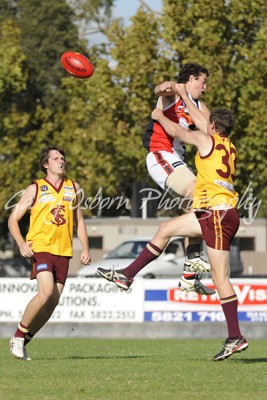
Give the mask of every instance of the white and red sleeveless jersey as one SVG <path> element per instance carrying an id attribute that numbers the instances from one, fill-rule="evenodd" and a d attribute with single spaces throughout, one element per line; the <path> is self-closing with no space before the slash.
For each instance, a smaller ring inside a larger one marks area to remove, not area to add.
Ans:
<path id="1" fill-rule="evenodd" d="M 167 151 L 173 153 L 177 153 L 180 155 L 184 155 L 185 149 L 183 143 L 176 138 L 174 138 L 167 134 L 167 133 L 157 121 L 150 119 L 142 138 L 143 144 L 148 152 L 163 151 Z M 172 121 L 181 125 L 186 128 L 193 128 L 194 124 L 189 114 L 185 104 L 179 96 L 174 102 L 163 109 L 164 115 Z M 199 109 L 201 108 L 200 102 L 197 100 L 193 101 L 189 94 L 190 99 L 194 102 Z"/>

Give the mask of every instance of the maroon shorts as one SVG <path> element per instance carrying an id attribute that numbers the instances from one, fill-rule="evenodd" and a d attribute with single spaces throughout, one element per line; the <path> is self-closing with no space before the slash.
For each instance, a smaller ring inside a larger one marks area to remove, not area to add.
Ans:
<path id="1" fill-rule="evenodd" d="M 236 233 L 239 227 L 240 222 L 238 213 L 236 207 L 231 209 L 223 210 L 198 210 L 194 212 L 201 226 L 203 240 L 206 242 L 207 246 L 217 250 L 230 250 L 230 244 Z"/>
<path id="2" fill-rule="evenodd" d="M 68 275 L 69 263 L 70 257 L 55 255 L 51 254 L 47 252 L 40 252 L 34 254 L 33 259 L 33 266 L 31 274 L 30 279 L 35 279 L 37 274 L 44 271 L 49 271 L 53 273 L 55 283 L 60 283 L 64 285 Z"/>

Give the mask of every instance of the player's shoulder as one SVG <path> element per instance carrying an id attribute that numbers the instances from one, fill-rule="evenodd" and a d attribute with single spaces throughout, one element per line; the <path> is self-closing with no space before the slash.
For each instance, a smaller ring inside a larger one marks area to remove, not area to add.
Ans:
<path id="1" fill-rule="evenodd" d="M 81 187 L 79 183 L 76 181 L 72 181 L 74 187 L 76 191 L 79 191 Z"/>
<path id="2" fill-rule="evenodd" d="M 29 198 L 34 199 L 36 196 L 38 188 L 36 183 L 35 181 L 33 182 L 27 186 L 23 192 L 23 198 Z"/>

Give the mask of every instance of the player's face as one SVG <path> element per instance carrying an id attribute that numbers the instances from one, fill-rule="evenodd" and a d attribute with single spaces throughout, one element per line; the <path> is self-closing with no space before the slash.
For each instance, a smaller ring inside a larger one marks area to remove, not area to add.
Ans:
<path id="1" fill-rule="evenodd" d="M 186 88 L 187 90 L 191 95 L 193 99 L 198 99 L 201 95 L 206 89 L 207 88 L 207 84 L 206 82 L 207 78 L 206 74 L 202 74 L 197 78 L 195 78 L 192 74 L 189 79 L 189 80 L 186 84 Z"/>
<path id="2" fill-rule="evenodd" d="M 49 154 L 49 158 L 47 164 L 47 171 L 48 171 L 54 174 L 58 174 L 60 175 L 64 173 L 65 167 L 65 159 L 63 155 L 59 152 L 55 150 L 51 150 Z"/>

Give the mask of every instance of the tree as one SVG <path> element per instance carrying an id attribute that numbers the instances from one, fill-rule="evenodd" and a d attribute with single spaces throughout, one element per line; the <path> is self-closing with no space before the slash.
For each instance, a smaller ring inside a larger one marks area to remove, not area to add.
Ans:
<path id="1" fill-rule="evenodd" d="M 5 66 L 13 64 L 12 75 L 6 76 L 0 68 L 0 93 L 2 98 L 0 130 L 5 148 L 4 154 L 12 157 L 12 161 L 4 160 L 4 171 L 12 162 L 12 174 L 2 175 L 1 180 L 4 184 L 3 199 L 25 185 L 38 171 L 38 153 L 43 146 L 54 142 L 66 147 L 71 174 L 83 185 L 87 197 L 93 197 L 101 188 L 103 196 L 120 196 L 131 197 L 132 187 L 138 182 L 146 181 L 151 185 L 145 166 L 146 153 L 141 142 L 141 137 L 156 101 L 153 87 L 166 79 L 174 79 L 181 65 L 188 61 L 197 62 L 207 66 L 210 71 L 209 89 L 205 96 L 205 101 L 209 107 L 226 107 L 233 110 L 236 120 L 234 140 L 237 145 L 240 160 L 237 179 L 238 188 L 242 196 L 252 179 L 254 195 L 267 202 L 264 175 L 267 160 L 263 153 L 263 145 L 266 135 L 264 105 L 266 90 L 266 3 L 262 0 L 244 0 L 241 4 L 238 0 L 212 2 L 205 0 L 163 0 L 163 15 L 159 17 L 151 12 L 143 3 L 128 26 L 124 27 L 120 21 L 112 21 L 110 8 L 114 2 L 110 0 L 82 0 L 37 2 L 33 0 L 0 0 L 0 26 L 11 20 L 14 32 L 9 33 L 0 47 L 4 53 Z M 95 67 L 95 73 L 90 79 L 82 80 L 71 77 L 60 66 L 60 57 L 63 51 L 72 49 L 88 54 Z M 80 37 L 81 30 L 77 24 L 79 19 L 83 21 L 83 27 L 95 25 L 107 36 L 108 43 L 89 48 L 85 40 Z M 194 149 L 188 148 L 189 164 L 193 165 Z M 110 215 L 122 212 L 112 209 L 105 212 Z M 17 58 L 11 57 L 14 49 Z M 4 30 L 11 31 L 5 25 Z"/>
<path id="2" fill-rule="evenodd" d="M 17 182 L 17 170 L 15 157 L 19 150 L 20 135 L 28 123 L 30 116 L 21 106 L 23 104 L 27 85 L 27 71 L 25 68 L 25 55 L 22 51 L 19 44 L 20 38 L 20 31 L 11 19 L 6 19 L 0 26 L 0 55 L 1 59 L 0 68 L 0 136 L 1 140 L 0 169 L 0 180 L 1 184 L 0 201 L 1 212 L 0 217 L 0 227 L 2 232 L 0 244 L 1 248 L 4 246 L 3 238 L 7 239 L 7 233 L 6 218 L 7 210 L 6 205 L 11 196 L 18 191 Z"/>
<path id="3" fill-rule="evenodd" d="M 241 3 L 237 0 L 211 2 L 207 0 L 163 0 L 162 34 L 164 41 L 171 49 L 170 56 L 175 64 L 179 66 L 183 63 L 190 61 L 199 63 L 207 66 L 211 74 L 208 82 L 209 90 L 204 96 L 209 108 L 220 107 L 227 107 L 234 112 L 236 122 L 235 124 L 234 141 L 237 145 L 240 161 L 238 168 L 237 183 L 241 196 L 246 193 L 249 183 L 253 179 L 254 196 L 262 200 L 261 215 L 266 215 L 267 200 L 266 195 L 264 172 L 267 168 L 266 153 L 263 152 L 264 136 L 266 139 L 266 114 L 264 110 L 264 100 L 266 96 L 266 16 L 267 6 L 264 0 L 246 0 Z"/>
<path id="4" fill-rule="evenodd" d="M 61 80 L 66 74 L 60 64 L 60 57 L 63 52 L 70 49 L 87 53 L 87 41 L 79 37 L 77 22 L 78 16 L 65 0 L 38 2 L 31 0 L 0 0 L 0 53 L 1 57 L 0 74 L 0 134 L 2 149 L 0 157 L 1 166 L 0 175 L 0 180 L 2 188 L 0 198 L 2 225 L 6 227 L 5 221 L 9 212 L 8 207 L 16 202 L 21 190 L 30 183 L 33 178 L 40 176 L 38 159 L 41 148 L 47 145 L 57 141 L 54 118 L 55 114 L 58 114 L 57 109 L 66 109 L 68 103 L 73 100 L 66 95 L 61 85 Z M 107 1 L 94 1 L 95 9 L 111 2 Z M 73 140 L 68 136 L 68 141 Z"/>
<path id="5" fill-rule="evenodd" d="M 141 9 L 133 19 L 132 27 L 124 28 L 118 20 L 108 29 L 107 33 L 109 40 L 109 59 L 99 57 L 96 61 L 96 71 L 92 78 L 83 82 L 71 79 L 65 79 L 65 91 L 73 99 L 57 118 L 60 123 L 57 130 L 63 129 L 58 136 L 66 145 L 67 139 L 70 135 L 76 144 L 75 149 L 71 142 L 68 150 L 72 163 L 72 168 L 85 190 L 88 196 L 94 196 L 101 187 L 104 196 L 131 196 L 132 187 L 134 182 L 143 180 L 147 173 L 144 168 L 146 152 L 141 143 L 141 137 L 150 116 L 152 106 L 156 100 L 153 90 L 156 83 L 163 78 L 162 72 L 168 60 L 160 62 L 157 59 L 158 48 L 157 41 L 157 21 Z"/>

